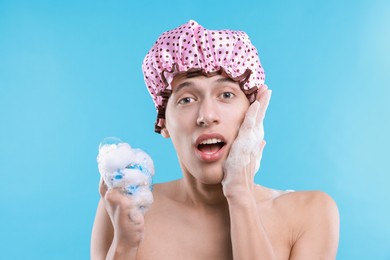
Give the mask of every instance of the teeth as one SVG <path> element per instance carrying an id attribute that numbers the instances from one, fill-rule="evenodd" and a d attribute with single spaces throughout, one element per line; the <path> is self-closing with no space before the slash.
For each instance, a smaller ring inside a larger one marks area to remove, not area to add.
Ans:
<path id="1" fill-rule="evenodd" d="M 207 139 L 201 142 L 200 144 L 214 144 L 222 142 L 222 140 L 215 138 L 210 138 L 212 139 Z"/>

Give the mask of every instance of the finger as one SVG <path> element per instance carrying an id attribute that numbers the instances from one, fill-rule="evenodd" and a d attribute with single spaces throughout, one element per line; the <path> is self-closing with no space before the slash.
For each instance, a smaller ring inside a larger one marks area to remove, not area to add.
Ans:
<path id="1" fill-rule="evenodd" d="M 255 155 L 256 158 L 261 158 L 262 151 L 264 148 L 265 144 L 265 140 L 263 139 L 257 139 L 252 148 L 250 152 Z"/>
<path id="2" fill-rule="evenodd" d="M 101 196 L 101 197 L 105 197 L 105 193 L 106 195 L 107 189 L 108 189 L 106 184 L 105 183 L 102 177 L 100 178 L 99 187 L 99 192 Z"/>
<path id="3" fill-rule="evenodd" d="M 145 189 L 141 189 L 134 197 L 135 201 L 135 203 L 141 210 L 144 213 L 149 209 L 153 202 L 153 195 L 151 191 L 147 188 L 143 188 Z"/>
<path id="4" fill-rule="evenodd" d="M 266 89 L 268 90 L 265 90 L 263 94 L 261 96 L 259 100 L 259 102 L 261 106 L 261 112 L 262 112 L 266 113 L 265 112 L 268 107 L 269 102 L 272 94 L 272 90 Z"/>
<path id="5" fill-rule="evenodd" d="M 263 119 L 262 121 L 260 117 L 259 120 L 257 120 L 256 124 L 253 130 L 253 134 L 255 138 L 255 139 L 258 143 L 262 140 L 264 139 L 264 128 Z M 257 146 L 256 148 L 258 148 Z"/>
<path id="6" fill-rule="evenodd" d="M 256 120 L 260 105 L 259 102 L 256 101 L 252 103 L 247 111 L 243 122 L 241 125 L 237 138 L 243 137 L 244 138 L 248 135 L 248 131 L 249 133 L 253 128 L 256 122 Z"/>
<path id="7" fill-rule="evenodd" d="M 110 188 L 112 189 L 107 189 L 105 193 L 104 199 L 110 203 L 116 203 L 120 202 L 121 196 L 123 196 L 123 193 L 117 188 Z"/>
<path id="8" fill-rule="evenodd" d="M 263 139 L 260 143 L 257 150 L 254 153 L 257 159 L 261 159 L 262 158 L 262 154 L 265 146 L 266 145 L 266 141 Z"/>
<path id="9" fill-rule="evenodd" d="M 263 123 L 264 119 L 264 115 L 262 109 L 264 109 L 260 106 L 263 104 L 260 104 L 259 111 L 257 115 L 257 116 L 254 128 L 253 129 L 253 133 L 256 137 L 257 140 L 261 140 L 264 139 L 264 127 Z"/>
<path id="10" fill-rule="evenodd" d="M 128 216 L 129 218 L 134 224 L 139 225 L 143 225 L 144 223 L 144 216 L 142 212 L 139 208 L 131 208 L 129 211 Z"/>
<path id="11" fill-rule="evenodd" d="M 259 148 L 257 152 L 258 153 L 254 155 L 256 159 L 255 173 L 259 170 L 261 162 L 263 151 L 266 144 L 266 142 L 267 141 L 263 140 L 262 141 Z"/>
<path id="12" fill-rule="evenodd" d="M 122 209 L 138 208 L 133 197 L 129 196 L 126 195 L 121 188 L 111 188 L 109 189 L 108 189 L 105 195 L 104 199 L 107 203 L 107 205 L 110 205 L 114 207 L 118 207 Z"/>
<path id="13" fill-rule="evenodd" d="M 241 136 L 241 139 L 237 138 L 236 139 L 232 145 L 230 149 L 229 154 L 223 166 L 224 167 L 224 171 L 228 170 L 233 172 L 238 171 L 244 166 L 250 163 L 251 146 L 248 147 L 248 140 L 250 142 L 250 138 L 245 138 L 245 136 Z"/>
<path id="14" fill-rule="evenodd" d="M 228 157 L 229 167 L 234 167 L 232 166 L 246 164 L 249 162 L 245 162 L 242 160 L 250 160 L 249 156 L 253 149 L 252 145 L 254 140 L 253 141 L 254 128 L 256 121 L 257 116 L 260 106 L 259 102 L 255 100 L 255 102 L 251 104 L 246 114 L 243 122 L 240 127 L 238 134 L 230 149 Z"/>
<path id="15" fill-rule="evenodd" d="M 266 110 L 267 110 L 271 94 L 272 94 L 272 90 L 268 90 L 268 86 L 266 85 L 262 85 L 259 90 L 257 94 L 256 100 L 259 101 L 261 107 L 260 112 L 257 116 L 258 116 L 256 120 L 256 125 L 259 126 L 261 121 L 264 119 Z"/>
<path id="16" fill-rule="evenodd" d="M 268 88 L 268 86 L 264 84 L 263 86 L 262 84 L 258 90 L 256 97 L 256 101 L 257 100 L 259 101 L 261 97 Z"/>
<path id="17" fill-rule="evenodd" d="M 268 107 L 272 93 L 272 90 L 269 90 L 267 89 L 260 98 L 259 102 L 260 104 L 259 112 L 258 112 L 256 120 L 256 124 L 257 126 L 261 124 L 265 117 L 266 111 Z"/>

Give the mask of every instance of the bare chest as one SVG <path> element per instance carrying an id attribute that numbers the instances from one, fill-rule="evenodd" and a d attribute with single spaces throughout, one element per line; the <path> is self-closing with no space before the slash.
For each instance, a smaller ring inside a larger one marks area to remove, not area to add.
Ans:
<path id="1" fill-rule="evenodd" d="M 188 212 L 177 213 L 180 211 L 175 211 L 175 215 L 157 214 L 150 215 L 146 220 L 145 232 L 143 241 L 139 248 L 137 259 L 211 259 L 215 260 L 222 259 L 232 259 L 232 248 L 230 230 L 230 222 L 229 217 L 225 218 L 208 215 L 188 216 Z M 288 242 L 288 229 L 284 220 L 274 212 L 267 210 L 263 210 L 263 214 L 260 217 L 268 233 L 279 259 L 288 259 L 291 248 Z"/>

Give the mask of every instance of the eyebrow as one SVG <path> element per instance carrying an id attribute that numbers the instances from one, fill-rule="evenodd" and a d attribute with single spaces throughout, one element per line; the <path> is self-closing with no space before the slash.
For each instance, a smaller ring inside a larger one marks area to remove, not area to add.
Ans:
<path id="1" fill-rule="evenodd" d="M 191 82 L 186 81 L 180 84 L 175 87 L 173 92 L 178 92 L 182 89 L 186 87 L 189 87 L 195 85 Z"/>
<path id="2" fill-rule="evenodd" d="M 222 77 L 224 78 L 220 78 L 215 81 L 218 83 L 223 83 L 227 82 L 234 83 L 238 83 L 229 77 Z"/>
<path id="3" fill-rule="evenodd" d="M 182 89 L 186 87 L 190 87 L 195 85 L 190 81 L 186 81 L 180 84 L 175 87 L 174 92 L 178 92 Z M 229 83 L 238 83 L 232 79 L 228 77 L 223 77 L 218 79 L 214 81 L 219 84 L 222 83 L 228 82 Z"/>

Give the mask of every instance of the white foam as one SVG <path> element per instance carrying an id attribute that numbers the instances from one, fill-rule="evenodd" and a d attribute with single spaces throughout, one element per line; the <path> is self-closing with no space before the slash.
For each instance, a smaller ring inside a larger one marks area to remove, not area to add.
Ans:
<path id="1" fill-rule="evenodd" d="M 150 156 L 140 149 L 134 149 L 127 143 L 121 142 L 118 138 L 119 142 L 103 143 L 99 146 L 99 153 L 97 157 L 98 167 L 100 173 L 104 181 L 109 189 L 114 188 L 119 188 L 132 197 L 140 208 L 147 209 L 153 201 L 153 196 L 151 191 L 152 187 L 152 178 L 154 174 L 154 167 L 153 162 Z"/>
<path id="2" fill-rule="evenodd" d="M 261 157 L 260 151 L 261 143 L 264 138 L 263 122 L 259 119 L 258 114 L 261 108 L 259 102 L 255 101 L 250 107 L 247 112 L 246 117 L 241 127 L 238 135 L 230 150 L 229 155 L 224 165 L 225 169 L 239 172 L 244 167 L 250 163 L 251 158 L 256 160 L 255 173 L 259 170 Z"/>

